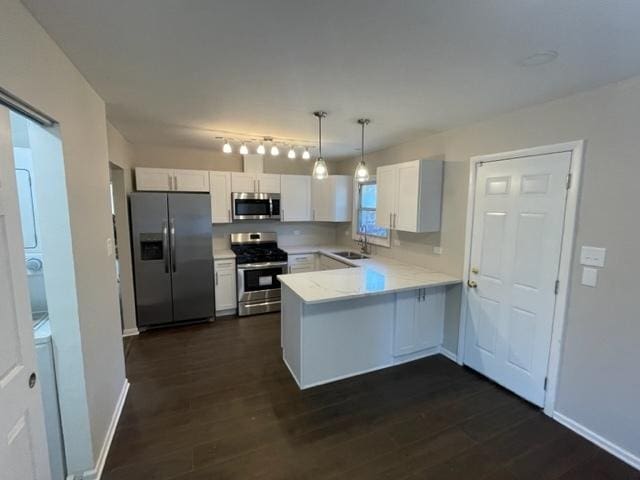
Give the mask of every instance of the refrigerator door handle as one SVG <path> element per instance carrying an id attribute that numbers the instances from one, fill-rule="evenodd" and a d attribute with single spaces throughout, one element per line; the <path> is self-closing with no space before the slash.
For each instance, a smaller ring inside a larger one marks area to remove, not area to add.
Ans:
<path id="1" fill-rule="evenodd" d="M 170 235 L 171 255 L 172 271 L 176 273 L 176 256 L 175 233 L 175 222 L 174 218 L 170 218 Z"/>
<path id="2" fill-rule="evenodd" d="M 162 243 L 164 263 L 165 273 L 169 273 L 169 266 L 168 235 L 168 227 L 166 221 L 162 224 Z"/>

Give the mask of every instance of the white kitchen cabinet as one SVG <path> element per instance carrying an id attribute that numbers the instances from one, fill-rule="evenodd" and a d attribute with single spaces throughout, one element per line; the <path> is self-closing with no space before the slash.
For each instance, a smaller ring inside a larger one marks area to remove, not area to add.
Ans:
<path id="1" fill-rule="evenodd" d="M 316 221 L 333 222 L 350 222 L 352 217 L 353 185 L 353 177 L 346 175 L 330 175 L 326 179 L 320 180 L 313 178 L 311 182 L 311 192 L 312 220 Z"/>
<path id="2" fill-rule="evenodd" d="M 231 172 L 231 182 L 232 192 L 247 193 L 247 192 L 256 193 L 281 193 L 280 176 L 277 174 L 262 174 L 239 172 Z"/>
<path id="3" fill-rule="evenodd" d="M 281 193 L 281 175 L 277 174 L 257 174 L 258 188 L 258 193 Z"/>
<path id="4" fill-rule="evenodd" d="M 141 191 L 169 191 L 173 190 L 173 170 L 169 169 L 151 168 L 145 168 L 137 167 L 135 170 L 136 190 Z"/>
<path id="5" fill-rule="evenodd" d="M 257 192 L 256 174 L 251 173 L 235 172 L 231 172 L 231 184 L 232 192 L 240 193 L 253 192 Z"/>
<path id="6" fill-rule="evenodd" d="M 320 253 L 318 261 L 318 270 L 332 270 L 339 269 L 352 268 L 352 265 L 344 263 L 338 260 Z"/>
<path id="7" fill-rule="evenodd" d="M 208 171 L 200 170 L 196 170 L 174 169 L 174 191 L 191 192 L 209 192 L 209 176 Z"/>
<path id="8" fill-rule="evenodd" d="M 316 269 L 316 257 L 317 255 L 313 253 L 307 254 L 288 255 L 288 273 L 301 273 L 315 271 Z"/>
<path id="9" fill-rule="evenodd" d="M 231 207 L 231 172 L 209 171 L 209 184 L 211 200 L 212 224 L 232 223 Z"/>
<path id="10" fill-rule="evenodd" d="M 216 313 L 237 309 L 236 282 L 236 267 L 234 259 L 226 259 L 214 260 L 214 273 L 215 305 Z"/>
<path id="11" fill-rule="evenodd" d="M 420 289 L 396 294 L 393 351 L 394 356 L 400 356 L 435 347 L 442 343 L 444 323 L 445 291 L 441 286 L 436 288 Z"/>
<path id="12" fill-rule="evenodd" d="M 286 222 L 294 222 L 311 221 L 311 177 L 304 175 L 281 175 L 281 196 L 280 209 L 281 221 Z"/>
<path id="13" fill-rule="evenodd" d="M 209 192 L 209 176 L 207 171 L 201 170 L 170 169 L 138 167 L 135 169 L 136 187 L 137 191 L 170 191 L 193 192 Z"/>
<path id="14" fill-rule="evenodd" d="M 381 227 L 410 232 L 434 232 L 440 230 L 443 169 L 443 162 L 439 160 L 417 160 L 409 162 L 379 167 L 376 172 L 376 180 L 378 193 L 376 213 L 376 224 Z"/>

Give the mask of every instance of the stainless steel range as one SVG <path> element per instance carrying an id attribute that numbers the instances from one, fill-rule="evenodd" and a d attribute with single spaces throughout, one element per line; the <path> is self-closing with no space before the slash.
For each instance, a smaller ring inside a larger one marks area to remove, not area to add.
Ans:
<path id="1" fill-rule="evenodd" d="M 263 313 L 280 311 L 281 303 L 281 287 L 277 276 L 287 272 L 287 253 L 277 247 L 277 234 L 273 232 L 265 233 L 237 233 L 231 234 L 231 249 L 236 255 L 238 295 L 238 315 L 243 316 Z"/>

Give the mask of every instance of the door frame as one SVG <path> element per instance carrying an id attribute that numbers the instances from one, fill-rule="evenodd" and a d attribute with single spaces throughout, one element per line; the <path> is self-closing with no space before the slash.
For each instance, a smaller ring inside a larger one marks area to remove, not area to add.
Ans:
<path id="1" fill-rule="evenodd" d="M 462 292 L 457 361 L 460 365 L 464 365 L 465 347 L 465 337 L 468 311 L 467 300 L 473 226 L 475 203 L 477 168 L 482 163 L 567 152 L 571 153 L 570 169 L 571 183 L 567 193 L 558 273 L 559 287 L 554 308 L 553 323 L 547 372 L 547 384 L 544 403 L 544 414 L 553 417 L 557 389 L 557 385 L 568 303 L 569 285 L 576 229 L 578 207 L 584 156 L 585 139 L 575 141 L 471 157 L 470 162 L 466 223 L 465 228 L 465 247 Z"/>

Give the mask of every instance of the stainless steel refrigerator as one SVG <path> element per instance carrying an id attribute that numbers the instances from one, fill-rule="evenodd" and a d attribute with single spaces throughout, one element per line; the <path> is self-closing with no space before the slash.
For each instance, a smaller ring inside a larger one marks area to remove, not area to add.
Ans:
<path id="1" fill-rule="evenodd" d="M 214 296 L 211 207 L 210 195 L 205 193 L 167 193 L 137 192 L 130 195 L 130 212 L 133 252 L 137 321 L 138 326 L 144 328 L 214 317 Z"/>

